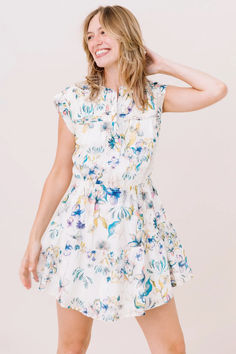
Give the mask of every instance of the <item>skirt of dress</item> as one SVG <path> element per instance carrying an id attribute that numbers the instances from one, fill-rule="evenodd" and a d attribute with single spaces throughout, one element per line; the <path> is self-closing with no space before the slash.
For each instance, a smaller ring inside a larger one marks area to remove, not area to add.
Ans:
<path id="1" fill-rule="evenodd" d="M 129 317 L 145 315 L 145 311 L 168 302 L 173 296 L 172 288 L 181 285 L 194 277 L 186 255 L 180 239 L 173 225 L 168 219 L 158 193 L 149 175 L 143 184 L 131 185 L 124 189 L 108 187 L 101 183 L 95 185 L 89 181 L 72 181 L 56 210 L 41 240 L 42 247 L 37 267 L 37 273 L 39 278 L 38 289 L 54 296 L 62 307 L 74 309 L 94 319 L 99 319 L 105 321 L 115 321 L 125 317 Z"/>

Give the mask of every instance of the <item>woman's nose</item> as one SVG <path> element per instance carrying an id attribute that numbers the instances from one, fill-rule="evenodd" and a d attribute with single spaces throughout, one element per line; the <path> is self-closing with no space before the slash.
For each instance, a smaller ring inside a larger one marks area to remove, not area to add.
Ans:
<path id="1" fill-rule="evenodd" d="M 94 35 L 94 40 L 92 41 L 96 44 L 98 44 L 102 43 L 102 38 L 99 34 L 95 36 Z"/>

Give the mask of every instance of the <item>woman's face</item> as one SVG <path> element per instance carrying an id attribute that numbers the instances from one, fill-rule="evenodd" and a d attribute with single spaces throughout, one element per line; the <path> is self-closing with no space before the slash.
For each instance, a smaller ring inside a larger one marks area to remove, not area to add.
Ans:
<path id="1" fill-rule="evenodd" d="M 115 39 L 107 35 L 105 31 L 101 26 L 99 20 L 99 12 L 91 20 L 89 24 L 88 31 L 87 35 L 88 47 L 98 67 L 102 67 L 107 68 L 117 64 L 119 57 L 119 42 Z"/>

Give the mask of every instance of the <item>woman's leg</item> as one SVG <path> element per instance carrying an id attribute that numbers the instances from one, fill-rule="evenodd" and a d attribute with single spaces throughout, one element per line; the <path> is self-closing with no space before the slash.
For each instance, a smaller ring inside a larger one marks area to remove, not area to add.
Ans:
<path id="1" fill-rule="evenodd" d="M 178 317 L 174 297 L 169 301 L 169 302 L 152 309 L 146 311 L 146 314 L 143 316 L 136 316 L 136 319 L 142 330 L 147 340 L 150 349 L 152 354 L 186 354 L 185 343 L 183 334 Z"/>
<path id="2" fill-rule="evenodd" d="M 76 310 L 61 307 L 57 300 L 56 301 L 58 321 L 58 343 L 57 354 L 82 354 L 86 353 L 88 347 L 90 342 L 93 319 L 87 316 Z"/>

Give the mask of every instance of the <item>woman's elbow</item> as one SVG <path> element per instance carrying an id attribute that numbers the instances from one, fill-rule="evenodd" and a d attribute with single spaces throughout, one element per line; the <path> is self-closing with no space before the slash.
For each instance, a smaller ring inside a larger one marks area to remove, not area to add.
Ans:
<path id="1" fill-rule="evenodd" d="M 215 94 L 218 99 L 222 99 L 223 98 L 227 95 L 228 91 L 228 89 L 227 85 L 223 82 L 219 83 L 217 90 L 216 88 L 216 92 Z"/>

